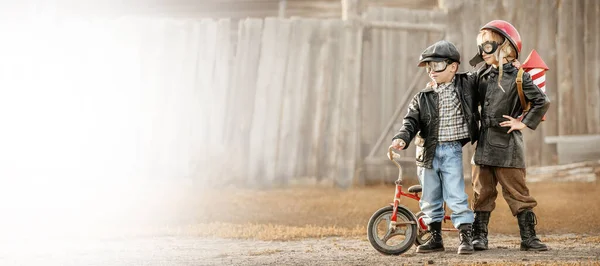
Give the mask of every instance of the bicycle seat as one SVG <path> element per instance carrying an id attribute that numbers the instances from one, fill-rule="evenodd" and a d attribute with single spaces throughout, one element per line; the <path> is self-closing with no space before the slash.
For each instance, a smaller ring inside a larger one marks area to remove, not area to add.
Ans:
<path id="1" fill-rule="evenodd" d="M 408 192 L 413 193 L 417 193 L 422 191 L 422 189 L 421 185 L 414 185 L 408 188 Z"/>

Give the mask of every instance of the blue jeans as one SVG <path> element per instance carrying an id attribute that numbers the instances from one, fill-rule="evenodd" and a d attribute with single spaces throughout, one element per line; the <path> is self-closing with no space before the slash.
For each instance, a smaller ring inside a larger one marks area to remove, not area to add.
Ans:
<path id="1" fill-rule="evenodd" d="M 439 142 L 436 148 L 433 163 L 433 169 L 418 167 L 418 175 L 422 188 L 422 196 L 420 202 L 420 207 L 424 214 L 424 221 L 427 225 L 433 222 L 441 222 L 445 215 L 443 207 L 444 200 L 447 205 L 452 211 L 451 218 L 453 225 L 457 228 L 462 224 L 471 224 L 474 220 L 474 216 L 473 212 L 468 205 L 468 197 L 465 191 L 465 186 L 463 174 L 462 153 L 462 147 L 461 143 L 457 141 L 451 142 Z"/>

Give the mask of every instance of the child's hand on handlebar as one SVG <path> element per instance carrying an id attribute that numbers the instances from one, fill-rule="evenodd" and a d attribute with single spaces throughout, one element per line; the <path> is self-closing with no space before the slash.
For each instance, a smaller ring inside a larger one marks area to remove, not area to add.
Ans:
<path id="1" fill-rule="evenodd" d="M 397 150 L 402 150 L 406 145 L 406 143 L 401 139 L 394 139 L 392 142 L 392 147 Z"/>

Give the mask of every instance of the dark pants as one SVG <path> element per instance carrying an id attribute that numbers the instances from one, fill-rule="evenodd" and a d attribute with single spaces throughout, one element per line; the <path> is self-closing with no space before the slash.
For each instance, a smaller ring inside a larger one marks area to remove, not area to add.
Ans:
<path id="1" fill-rule="evenodd" d="M 496 187 L 499 182 L 501 184 L 503 196 L 510 208 L 514 217 L 520 212 L 527 209 L 531 209 L 537 205 L 536 201 L 529 193 L 525 180 L 526 174 L 526 170 L 521 168 L 510 168 L 474 165 L 472 169 L 472 182 L 474 194 L 473 207 L 474 211 L 487 211 L 492 212 L 495 208 L 495 201 L 498 193 Z"/>

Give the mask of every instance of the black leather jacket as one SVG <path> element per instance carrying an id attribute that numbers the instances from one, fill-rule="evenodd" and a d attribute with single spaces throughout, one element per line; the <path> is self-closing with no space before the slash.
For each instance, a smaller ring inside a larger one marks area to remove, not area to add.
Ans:
<path id="1" fill-rule="evenodd" d="M 404 149 L 408 148 L 409 144 L 417 135 L 425 141 L 415 141 L 417 146 L 416 164 L 421 167 L 432 168 L 433 159 L 438 142 L 439 116 L 438 95 L 431 87 L 427 86 L 425 89 L 416 94 L 409 105 L 408 112 L 404 118 L 402 127 L 392 139 L 402 139 L 406 144 Z M 454 87 L 457 92 L 462 109 L 462 112 L 466 119 L 471 143 L 474 143 L 479 135 L 478 126 L 479 115 L 477 107 L 477 75 L 468 73 L 456 73 L 454 81 Z M 464 146 L 470 139 L 466 139 L 461 142 Z"/>
<path id="2" fill-rule="evenodd" d="M 475 164 L 502 167 L 525 168 L 524 145 L 522 133 L 516 130 L 507 135 L 509 127 L 500 127 L 499 123 L 506 120 L 502 115 L 508 115 L 516 119 L 523 111 L 518 95 L 517 86 L 515 82 L 518 70 L 510 63 L 503 66 L 503 75 L 501 83 L 504 93 L 498 86 L 498 69 L 491 67 L 485 67 L 478 72 L 479 81 L 478 92 L 481 109 L 481 131 L 474 158 Z M 523 118 L 522 122 L 532 129 L 536 129 L 549 107 L 550 102 L 546 95 L 533 83 L 529 74 L 524 72 L 522 86 L 525 97 L 531 104 L 531 108 L 527 115 Z"/>

